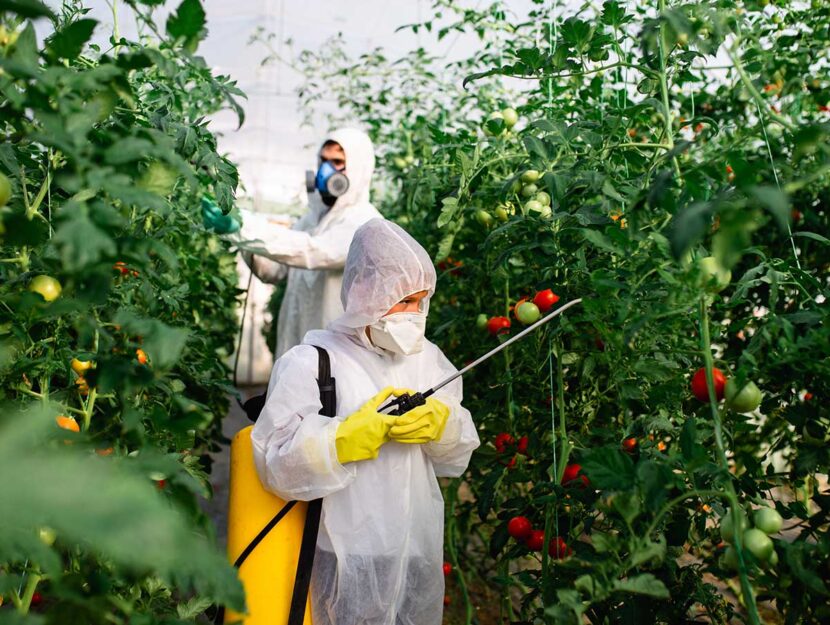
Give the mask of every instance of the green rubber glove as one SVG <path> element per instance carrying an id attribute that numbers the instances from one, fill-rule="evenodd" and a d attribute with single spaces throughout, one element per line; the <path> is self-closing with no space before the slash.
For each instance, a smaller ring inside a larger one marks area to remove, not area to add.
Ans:
<path id="1" fill-rule="evenodd" d="M 202 215 L 205 228 L 220 234 L 228 234 L 240 231 L 241 224 L 237 219 L 230 215 L 223 214 L 220 208 L 208 196 L 203 196 L 202 201 Z"/>
<path id="2" fill-rule="evenodd" d="M 367 402 L 358 410 L 349 416 L 338 426 L 335 441 L 338 461 L 342 464 L 376 458 L 382 445 L 389 441 L 389 430 L 397 417 L 393 415 L 379 414 L 378 409 L 392 395 L 398 396 L 406 392 L 413 394 L 411 390 L 386 387 Z"/>
<path id="3" fill-rule="evenodd" d="M 433 397 L 428 397 L 424 405 L 417 407 L 396 419 L 389 431 L 389 437 L 399 443 L 420 444 L 440 439 L 445 428 L 451 410 L 441 401 Z"/>

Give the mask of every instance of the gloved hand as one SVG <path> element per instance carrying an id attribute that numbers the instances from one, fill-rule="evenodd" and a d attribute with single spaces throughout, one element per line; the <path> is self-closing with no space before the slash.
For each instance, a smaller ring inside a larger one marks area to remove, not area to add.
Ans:
<path id="1" fill-rule="evenodd" d="M 405 414 L 398 417 L 389 431 L 389 437 L 397 442 L 414 444 L 430 442 L 441 438 L 450 413 L 449 407 L 439 400 L 433 397 L 428 397 L 425 404 L 417 407 Z"/>
<path id="2" fill-rule="evenodd" d="M 335 439 L 338 461 L 342 464 L 376 458 L 382 445 L 389 441 L 389 430 L 397 417 L 379 413 L 378 408 L 387 401 L 390 395 L 398 396 L 404 393 L 415 393 L 407 389 L 395 389 L 391 387 L 386 387 L 363 405 L 360 409 L 350 415 L 338 426 Z"/>
<path id="3" fill-rule="evenodd" d="M 202 201 L 202 209 L 203 221 L 206 229 L 211 230 L 219 234 L 228 234 L 238 232 L 241 226 L 240 222 L 235 218 L 230 215 L 223 214 L 220 208 L 208 196 L 203 196 Z"/>

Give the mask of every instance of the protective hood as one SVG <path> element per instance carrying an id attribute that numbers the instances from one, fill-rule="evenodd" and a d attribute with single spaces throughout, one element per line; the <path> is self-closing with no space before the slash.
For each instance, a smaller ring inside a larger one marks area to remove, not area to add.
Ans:
<path id="1" fill-rule="evenodd" d="M 375 323 L 388 312 L 390 308 L 409 295 L 424 290 L 429 292 L 422 302 L 422 312 L 427 313 L 430 298 L 435 291 L 436 275 L 431 258 L 420 244 L 399 226 L 384 219 L 372 219 L 357 229 L 350 246 L 345 265 L 341 293 L 341 300 L 345 313 L 331 324 L 330 329 L 348 333 Z"/>
<path id="2" fill-rule="evenodd" d="M 334 141 L 341 145 L 346 156 L 346 164 L 345 173 L 349 180 L 349 188 L 346 193 L 338 198 L 334 205 L 336 207 L 343 207 L 361 203 L 368 203 L 372 177 L 375 166 L 375 156 L 372 142 L 366 133 L 356 128 L 343 128 L 333 132 L 322 142 Z"/>

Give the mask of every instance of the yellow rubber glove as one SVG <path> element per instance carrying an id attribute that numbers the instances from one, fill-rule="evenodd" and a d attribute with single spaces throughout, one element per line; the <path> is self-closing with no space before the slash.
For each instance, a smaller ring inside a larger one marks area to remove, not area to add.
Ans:
<path id="1" fill-rule="evenodd" d="M 397 417 L 379 413 L 378 409 L 392 395 L 398 396 L 404 393 L 415 393 L 408 389 L 396 389 L 392 387 L 386 387 L 369 400 L 358 410 L 347 417 L 338 427 L 336 432 L 335 441 L 338 460 L 341 464 L 376 458 L 382 445 L 389 441 L 389 430 Z"/>
<path id="2" fill-rule="evenodd" d="M 389 432 L 389 437 L 400 443 L 420 444 L 440 439 L 442 435 L 450 413 L 449 407 L 439 400 L 433 397 L 428 397 L 424 405 L 415 408 L 404 415 L 398 416 Z"/>

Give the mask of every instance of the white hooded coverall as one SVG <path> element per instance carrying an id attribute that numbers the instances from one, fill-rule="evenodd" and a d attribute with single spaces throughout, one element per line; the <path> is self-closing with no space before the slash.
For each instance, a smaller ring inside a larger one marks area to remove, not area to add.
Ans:
<path id="1" fill-rule="evenodd" d="M 441 625 L 445 579 L 442 572 L 444 504 L 437 478 L 462 476 L 479 439 L 469 412 L 462 405 L 462 382 L 459 378 L 434 395 L 451 409 L 441 439 L 424 444 L 402 444 L 393 440 L 382 446 L 376 459 L 339 464 L 334 437 L 341 422 L 387 385 L 424 391 L 457 371 L 434 344 L 426 340 L 423 351 L 405 357 L 372 345 L 365 333 L 366 326 L 376 322 L 397 302 L 418 291 L 434 292 L 436 276 L 431 260 L 423 248 L 399 226 L 377 218 L 356 231 L 346 262 L 341 301 L 346 312 L 325 330 L 308 332 L 303 342 L 277 360 L 270 379 L 266 403 L 252 433 L 255 462 L 264 486 L 285 499 L 310 500 L 323 497 L 322 514 L 311 584 L 312 611 L 314 625 Z M 330 354 L 337 395 L 336 418 L 322 416 L 317 382 L 318 356 L 312 344 L 325 348 Z M 428 312 L 428 298 L 424 299 L 421 310 Z"/>
<path id="2" fill-rule="evenodd" d="M 343 268 L 350 243 L 356 229 L 369 220 L 382 216 L 368 199 L 375 162 L 375 157 L 371 141 L 366 133 L 357 129 L 348 128 L 335 131 L 325 140 L 340 143 L 346 157 L 346 173 L 350 184 L 346 193 L 338 198 L 331 208 L 325 205 L 317 192 L 309 193 L 309 211 L 289 228 L 268 222 L 265 215 L 243 211 L 243 222 L 240 232 L 233 237 L 245 251 L 243 257 L 254 273 L 264 282 L 275 283 L 287 277 L 287 283 L 278 318 L 275 358 L 301 342 L 307 331 L 323 328 L 343 313 L 340 297 Z"/>

